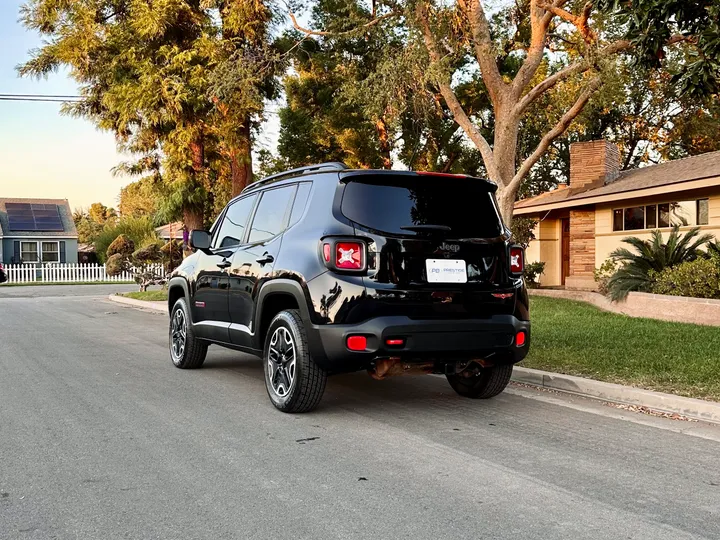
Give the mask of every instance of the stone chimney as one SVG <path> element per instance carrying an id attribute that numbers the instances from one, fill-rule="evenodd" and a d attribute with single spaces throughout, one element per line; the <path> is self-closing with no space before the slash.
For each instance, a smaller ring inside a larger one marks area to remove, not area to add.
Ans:
<path id="1" fill-rule="evenodd" d="M 618 176 L 620 169 L 620 158 L 618 145 L 605 140 L 592 141 L 570 144 L 570 187 L 575 191 L 584 191 L 602 186 L 615 180 Z"/>

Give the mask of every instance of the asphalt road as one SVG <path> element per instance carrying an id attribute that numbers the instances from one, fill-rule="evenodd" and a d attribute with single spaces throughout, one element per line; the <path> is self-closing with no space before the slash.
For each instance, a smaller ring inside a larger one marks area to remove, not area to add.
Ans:
<path id="1" fill-rule="evenodd" d="M 193 372 L 172 368 L 166 349 L 166 317 L 113 304 L 101 296 L 0 298 L 0 538 L 5 539 L 374 539 L 664 539 L 720 538 L 720 428 L 694 425 L 698 436 L 679 433 L 690 424 L 632 414 L 589 402 L 517 388 L 491 401 L 470 401 L 457 397 L 442 378 L 428 376 L 375 381 L 363 374 L 331 378 L 322 406 L 312 414 L 292 416 L 275 411 L 267 399 L 259 361 L 213 347 L 204 368 Z"/>

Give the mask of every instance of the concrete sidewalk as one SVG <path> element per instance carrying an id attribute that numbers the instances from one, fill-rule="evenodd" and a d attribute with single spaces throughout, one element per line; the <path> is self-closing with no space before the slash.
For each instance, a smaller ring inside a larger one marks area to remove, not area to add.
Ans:
<path id="1" fill-rule="evenodd" d="M 520 367 L 515 366 L 512 380 L 517 382 L 557 391 L 566 392 L 609 402 L 645 407 L 656 411 L 681 415 L 690 418 L 720 424 L 720 403 L 690 398 L 595 380 Z"/>

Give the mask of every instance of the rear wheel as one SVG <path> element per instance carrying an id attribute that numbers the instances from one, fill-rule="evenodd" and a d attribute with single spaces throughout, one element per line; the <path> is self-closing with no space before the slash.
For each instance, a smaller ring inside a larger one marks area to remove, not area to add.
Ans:
<path id="1" fill-rule="evenodd" d="M 494 397 L 504 391 L 508 384 L 512 374 L 513 368 L 513 364 L 503 364 L 490 367 L 482 368 L 475 374 L 467 376 L 469 374 L 463 372 L 455 374 L 447 375 L 448 382 L 457 393 L 462 396 L 475 399 L 486 399 Z"/>
<path id="2" fill-rule="evenodd" d="M 325 389 L 327 376 L 325 371 L 317 365 L 309 354 L 306 331 L 298 310 L 285 310 L 277 314 L 271 322 L 265 341 L 263 360 L 267 392 L 274 406 L 283 412 L 294 413 L 310 412 L 319 404 Z"/>
<path id="3" fill-rule="evenodd" d="M 169 335 L 169 344 L 171 360 L 176 367 L 183 369 L 192 369 L 201 367 L 206 357 L 207 353 L 208 345 L 196 337 L 193 331 L 188 309 L 187 304 L 184 298 L 179 298 L 173 307 L 170 318 Z"/>

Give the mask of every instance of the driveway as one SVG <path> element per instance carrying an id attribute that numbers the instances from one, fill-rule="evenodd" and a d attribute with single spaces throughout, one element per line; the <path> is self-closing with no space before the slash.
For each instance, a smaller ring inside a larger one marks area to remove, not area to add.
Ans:
<path id="1" fill-rule="evenodd" d="M 0 538 L 16 539 L 402 539 L 627 539 L 679 540 L 720 538 L 720 428 L 694 425 L 705 438 L 679 433 L 690 424 L 619 411 L 591 402 L 518 388 L 489 401 L 471 401 L 455 396 L 443 378 L 430 376 L 373 381 L 365 373 L 330 378 L 324 401 L 315 413 L 292 416 L 275 411 L 266 397 L 261 364 L 256 359 L 213 347 L 202 370 L 182 371 L 172 367 L 166 349 L 167 317 L 120 306 L 93 295 L 81 297 L 0 298 Z"/>

